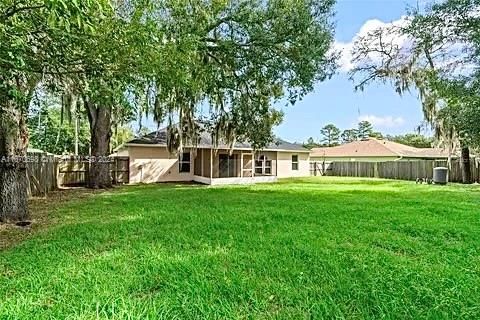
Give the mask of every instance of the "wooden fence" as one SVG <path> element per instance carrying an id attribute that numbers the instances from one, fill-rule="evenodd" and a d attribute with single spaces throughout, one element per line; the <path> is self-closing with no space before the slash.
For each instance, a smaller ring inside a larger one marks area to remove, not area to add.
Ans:
<path id="1" fill-rule="evenodd" d="M 58 163 L 56 158 L 54 155 L 45 153 L 27 153 L 27 178 L 29 182 L 29 187 L 28 192 L 29 196 L 45 196 L 49 192 L 57 189 L 57 167 Z"/>
<path id="2" fill-rule="evenodd" d="M 328 163 L 316 162 L 311 163 L 311 171 L 312 175 L 325 175 L 332 176 L 355 177 L 380 178 L 390 179 L 407 180 L 414 181 L 418 178 L 424 178 L 433 179 L 433 168 L 438 167 L 447 167 L 447 161 L 423 160 L 417 161 L 401 161 L 379 162 L 332 162 Z M 456 160 L 452 162 L 449 172 L 449 182 L 462 182 L 461 160 Z M 472 160 L 470 164 L 471 165 L 472 179 L 475 182 L 480 182 L 480 170 L 478 161 Z"/>
<path id="3" fill-rule="evenodd" d="M 74 186 L 83 186 L 88 184 L 89 162 L 87 158 L 70 157 L 72 158 L 62 158 L 59 160 L 58 171 L 58 182 L 59 186 L 65 186 L 69 187 Z M 129 157 L 112 157 L 109 162 L 112 179 L 114 184 L 124 184 L 129 182 Z"/>
<path id="4" fill-rule="evenodd" d="M 88 184 L 88 178 L 89 162 L 87 157 L 80 158 L 78 157 L 64 158 L 44 153 L 28 154 L 27 169 L 27 174 L 29 182 L 29 188 L 28 192 L 30 196 L 46 196 L 49 192 L 61 187 L 84 186 Z M 129 157 L 113 157 L 109 162 L 112 178 L 114 184 L 124 184 L 129 182 Z"/>

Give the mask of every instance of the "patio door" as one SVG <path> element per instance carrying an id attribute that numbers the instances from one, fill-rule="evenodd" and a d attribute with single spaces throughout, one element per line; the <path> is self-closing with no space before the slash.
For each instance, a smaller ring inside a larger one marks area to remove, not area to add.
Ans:
<path id="1" fill-rule="evenodd" d="M 242 162 L 241 160 L 242 168 L 242 177 L 253 177 L 253 154 L 249 153 L 243 153 L 242 156 Z"/>
<path id="2" fill-rule="evenodd" d="M 219 156 L 219 177 L 222 178 L 234 177 L 236 176 L 235 171 L 235 155 L 221 154 Z"/>

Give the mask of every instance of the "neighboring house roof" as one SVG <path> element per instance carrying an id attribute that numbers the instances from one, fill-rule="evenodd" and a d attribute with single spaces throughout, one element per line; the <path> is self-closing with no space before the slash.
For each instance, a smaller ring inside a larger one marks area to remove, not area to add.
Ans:
<path id="1" fill-rule="evenodd" d="M 42 151 L 44 150 L 29 147 L 27 149 L 27 153 L 45 153 L 45 151 Z"/>
<path id="2" fill-rule="evenodd" d="M 366 140 L 356 141 L 338 146 L 334 147 L 313 148 L 312 150 L 311 157 L 394 157 L 417 158 L 448 158 L 448 152 L 449 151 L 437 148 L 417 148 L 390 141 L 386 140 L 381 140 L 373 138 Z"/>
<path id="3" fill-rule="evenodd" d="M 137 145 L 148 146 L 167 146 L 167 133 L 166 129 L 160 129 L 160 130 L 152 132 L 144 136 L 133 139 L 125 144 L 127 146 Z M 311 152 L 299 144 L 287 142 L 287 141 L 277 138 L 274 142 L 270 144 L 262 150 L 279 150 L 303 152 Z M 211 135 L 204 131 L 200 136 L 200 140 L 196 147 L 199 148 L 208 148 L 229 149 L 228 145 L 220 141 L 215 148 Z M 234 149 L 252 149 L 252 146 L 248 143 L 235 143 Z"/>
<path id="4" fill-rule="evenodd" d="M 28 147 L 27 149 L 27 153 L 32 154 L 40 154 L 53 155 L 55 154 L 44 151 L 40 149 Z"/>

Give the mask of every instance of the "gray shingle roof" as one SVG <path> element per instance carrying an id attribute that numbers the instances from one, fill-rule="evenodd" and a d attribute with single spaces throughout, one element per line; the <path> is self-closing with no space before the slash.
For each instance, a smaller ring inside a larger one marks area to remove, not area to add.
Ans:
<path id="1" fill-rule="evenodd" d="M 152 132 L 144 136 L 135 138 L 127 143 L 127 145 L 152 145 L 167 146 L 167 133 L 166 129 L 160 129 L 160 130 Z M 268 145 L 264 150 L 284 150 L 288 151 L 309 152 L 309 150 L 305 148 L 300 144 L 292 143 L 286 141 L 278 138 L 276 138 L 274 142 Z M 197 146 L 199 148 L 214 148 L 213 140 L 210 134 L 205 132 L 200 135 L 200 140 Z M 234 149 L 253 149 L 249 143 L 237 143 L 234 145 Z M 219 149 L 228 149 L 227 144 L 220 142 L 217 147 Z"/>

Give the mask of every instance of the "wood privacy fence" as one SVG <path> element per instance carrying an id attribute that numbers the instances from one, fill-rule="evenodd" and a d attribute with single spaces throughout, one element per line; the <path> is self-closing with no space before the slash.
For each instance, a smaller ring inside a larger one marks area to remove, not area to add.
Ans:
<path id="1" fill-rule="evenodd" d="M 89 161 L 85 158 L 72 157 L 70 158 L 61 158 L 58 167 L 58 180 L 59 186 L 64 186 L 68 187 L 75 186 L 83 186 L 88 184 Z M 112 177 L 113 184 L 124 184 L 129 182 L 129 157 L 113 157 L 109 159 L 110 170 Z"/>
<path id="2" fill-rule="evenodd" d="M 401 161 L 379 162 L 333 162 L 327 163 L 317 162 L 311 163 L 311 169 L 312 175 L 325 175 L 332 176 L 355 177 L 380 178 L 390 179 L 407 180 L 414 181 L 418 178 L 424 178 L 433 179 L 433 168 L 438 167 L 448 167 L 447 161 L 423 160 L 417 161 Z M 461 160 L 453 160 L 449 172 L 449 182 L 462 182 Z M 479 162 L 472 159 L 470 163 L 473 182 L 480 182 L 480 173 Z"/>
<path id="3" fill-rule="evenodd" d="M 29 188 L 28 192 L 30 196 L 46 196 L 49 192 L 62 187 L 84 186 L 88 184 L 89 157 L 72 157 L 66 158 L 44 153 L 28 154 L 27 169 L 27 174 L 29 182 Z M 129 182 L 129 157 L 113 157 L 109 159 L 110 168 L 113 184 L 124 184 Z"/>
<path id="4" fill-rule="evenodd" d="M 58 163 L 56 158 L 53 154 L 41 153 L 27 153 L 27 177 L 29 184 L 28 194 L 31 196 L 43 196 L 58 188 L 57 181 L 57 167 Z"/>

